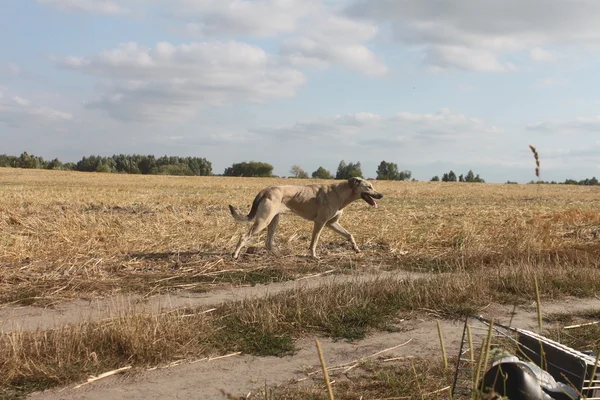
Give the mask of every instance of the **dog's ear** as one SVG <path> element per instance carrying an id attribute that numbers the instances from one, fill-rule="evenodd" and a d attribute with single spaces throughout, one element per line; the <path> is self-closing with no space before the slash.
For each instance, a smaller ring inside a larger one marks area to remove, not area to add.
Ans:
<path id="1" fill-rule="evenodd" d="M 361 179 L 356 177 L 351 177 L 353 178 L 348 179 L 348 182 L 350 186 L 353 190 L 357 188 L 360 185 Z"/>

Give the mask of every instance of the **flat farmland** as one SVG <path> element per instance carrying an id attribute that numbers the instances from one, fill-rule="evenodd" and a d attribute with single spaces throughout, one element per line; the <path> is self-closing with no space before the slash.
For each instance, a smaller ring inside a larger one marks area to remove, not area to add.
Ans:
<path id="1" fill-rule="evenodd" d="M 318 261 L 307 257 L 312 223 L 287 212 L 280 220 L 273 254 L 264 249 L 265 232 L 254 238 L 237 261 L 230 257 L 238 238 L 250 225 L 234 221 L 228 210 L 229 203 L 247 212 L 256 193 L 267 185 L 321 183 L 330 181 L 285 179 L 122 175 L 0 168 L 0 365 L 0 397 L 19 398 L 44 389 L 33 398 L 182 398 L 198 392 L 198 398 L 224 398 L 219 389 L 237 396 L 264 396 L 265 380 L 273 386 L 274 398 L 327 398 L 326 390 L 300 377 L 319 364 L 311 340 L 320 337 L 333 363 L 361 358 L 411 339 L 410 343 L 395 350 L 399 363 L 383 365 L 372 358 L 337 379 L 336 398 L 382 397 L 445 398 L 452 374 L 439 366 L 435 320 L 443 321 L 449 344 L 449 355 L 455 357 L 463 315 L 475 312 L 506 319 L 514 306 L 522 312 L 515 320 L 529 326 L 535 320 L 529 307 L 535 298 L 535 278 L 550 322 L 550 313 L 582 310 L 589 320 L 600 307 L 597 296 L 600 291 L 600 195 L 598 188 L 577 186 L 373 181 L 375 188 L 384 194 L 377 210 L 360 200 L 347 207 L 340 223 L 353 234 L 362 252 L 356 255 L 344 238 L 326 229 L 320 238 Z M 131 365 L 126 373 L 73 390 L 88 377 Z M 581 348 L 594 345 L 591 339 L 577 342 Z M 412 376 L 392 382 L 384 376 Z M 267 378 L 247 372 L 262 370 Z M 151 382 L 162 382 L 159 391 Z"/>

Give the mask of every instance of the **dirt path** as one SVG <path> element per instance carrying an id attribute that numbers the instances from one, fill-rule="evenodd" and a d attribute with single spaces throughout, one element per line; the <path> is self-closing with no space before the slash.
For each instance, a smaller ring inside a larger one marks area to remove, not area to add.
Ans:
<path id="1" fill-rule="evenodd" d="M 66 324 L 97 320 L 116 315 L 120 312 L 131 310 L 150 313 L 182 307 L 195 307 L 216 305 L 227 301 L 258 297 L 263 297 L 299 287 L 310 288 L 334 282 L 347 282 L 355 280 L 370 281 L 378 278 L 393 279 L 412 279 L 424 277 L 428 275 L 415 272 L 401 271 L 394 271 L 375 274 L 331 275 L 309 276 L 292 281 L 268 284 L 259 284 L 255 286 L 232 286 L 204 293 L 182 292 L 166 295 L 158 295 L 146 298 L 139 295 L 123 295 L 92 301 L 77 300 L 58 304 L 54 308 L 26 307 L 10 307 L 0 308 L 0 332 L 4 331 L 45 329 Z"/>
<path id="2" fill-rule="evenodd" d="M 307 377 L 307 371 L 317 369 L 319 364 L 313 338 L 305 338 L 298 342 L 298 351 L 295 355 L 283 357 L 258 357 L 242 355 L 211 361 L 205 360 L 176 366 L 109 378 L 75 389 L 71 386 L 67 388 L 48 391 L 30 395 L 31 400 L 97 400 L 110 398 L 115 399 L 147 400 L 162 399 L 224 399 L 221 389 L 238 396 L 257 391 L 266 384 L 270 386 L 292 382 Z M 435 320 L 429 318 L 403 321 L 398 326 L 400 332 L 388 333 L 378 332 L 359 342 L 351 343 L 321 339 L 327 362 L 330 367 L 352 361 L 409 341 L 405 345 L 384 353 L 382 357 L 425 356 L 440 357 L 440 352 Z M 566 301 L 544 304 L 544 313 L 569 312 L 587 309 L 600 308 L 600 299 L 567 299 Z M 452 356 L 457 353 L 462 333 L 463 321 L 443 321 L 442 323 L 448 354 Z M 518 308 L 512 320 L 512 325 L 530 330 L 536 326 L 537 316 L 534 305 Z M 492 305 L 481 313 L 487 318 L 494 317 L 497 322 L 508 324 L 511 317 L 512 307 Z"/>
<path id="3" fill-rule="evenodd" d="M 211 361 L 205 361 L 146 372 L 127 377 L 113 377 L 77 389 L 69 388 L 63 391 L 54 390 L 39 394 L 34 394 L 29 398 L 39 400 L 81 400 L 120 399 L 140 400 L 163 399 L 225 399 L 220 389 L 238 396 L 260 390 L 266 383 L 271 386 L 307 377 L 306 371 L 318 367 L 319 363 L 313 338 L 300 340 L 298 344 L 299 351 L 294 355 L 280 358 L 276 357 L 239 356 Z M 329 366 L 343 364 L 411 340 L 407 345 L 385 353 L 385 357 L 420 356 L 424 354 L 440 354 L 435 321 L 407 321 L 402 327 L 406 332 L 386 333 L 378 333 L 356 343 L 320 339 Z M 443 322 L 443 329 L 448 338 L 448 351 L 452 354 L 457 351 L 462 329 L 462 323 Z"/>
<path id="4" fill-rule="evenodd" d="M 260 390 L 266 383 L 270 386 L 292 382 L 307 377 L 307 371 L 318 368 L 318 359 L 314 344 L 314 338 L 304 338 L 297 343 L 298 353 L 284 357 L 260 357 L 241 355 L 215 360 L 204 360 L 145 371 L 137 371 L 123 375 L 110 377 L 76 389 L 73 384 L 66 388 L 56 389 L 30 395 L 31 399 L 48 400 L 86 399 L 90 400 L 111 398 L 116 399 L 148 400 L 159 399 L 224 399 L 221 389 L 232 394 L 241 395 Z M 188 306 L 213 306 L 227 301 L 266 296 L 299 287 L 310 288 L 334 282 L 347 282 L 355 280 L 368 281 L 378 278 L 393 279 L 412 279 L 424 277 L 428 275 L 403 271 L 396 271 L 369 275 L 323 275 L 274 284 L 239 287 L 233 286 L 205 293 L 183 293 L 145 298 L 138 296 L 121 296 L 94 301 L 74 301 L 61 304 L 51 310 L 33 307 L 6 307 L 0 310 L 0 330 L 7 332 L 17 329 L 44 329 L 66 324 L 105 318 L 120 312 L 133 309 L 139 312 L 158 312 L 162 310 Z M 349 362 L 401 344 L 406 344 L 383 354 L 384 357 L 425 356 L 440 357 L 440 352 L 435 319 L 429 318 L 407 320 L 398 324 L 399 332 L 377 332 L 358 342 L 334 341 L 321 339 L 328 365 L 332 366 Z M 600 299 L 568 299 L 562 302 L 544 303 L 544 312 L 572 312 L 579 309 L 600 308 Z M 453 355 L 457 354 L 462 332 L 463 321 L 442 321 L 448 354 Z M 518 307 L 511 324 L 523 328 L 534 328 L 536 321 L 535 306 Z M 509 323 L 512 307 L 492 305 L 481 312 L 486 317 L 494 317 L 497 322 Z"/>

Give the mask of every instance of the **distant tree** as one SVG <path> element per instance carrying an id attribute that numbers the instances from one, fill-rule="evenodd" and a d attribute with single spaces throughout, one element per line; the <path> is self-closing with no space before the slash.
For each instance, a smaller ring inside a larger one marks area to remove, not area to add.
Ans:
<path id="1" fill-rule="evenodd" d="M 47 163 L 46 169 L 56 170 L 60 170 L 63 169 L 63 163 L 57 158 L 56 158 Z"/>
<path id="2" fill-rule="evenodd" d="M 17 161 L 17 167 L 22 168 L 31 169 L 42 168 L 44 163 L 43 159 L 41 157 L 37 157 L 33 155 L 29 155 L 27 152 L 23 152 L 19 157 Z"/>
<path id="3" fill-rule="evenodd" d="M 412 175 L 412 171 L 408 170 L 403 170 L 405 171 L 401 171 L 398 175 L 398 180 L 404 181 L 406 180 L 410 180 Z M 414 182 L 414 179 L 413 180 Z"/>
<path id="4" fill-rule="evenodd" d="M 267 163 L 261 162 L 252 161 L 246 162 L 235 163 L 230 167 L 226 168 L 224 172 L 224 176 L 265 177 L 272 177 L 273 166 Z"/>
<path id="5" fill-rule="evenodd" d="M 321 166 L 319 168 L 312 173 L 312 178 L 319 179 L 333 179 L 333 177 L 331 173 L 327 170 Z"/>
<path id="6" fill-rule="evenodd" d="M 190 171 L 192 171 L 192 175 L 200 175 L 207 176 L 212 174 L 212 164 L 203 158 L 191 157 L 164 156 L 156 159 L 154 170 L 158 170 L 165 165 L 176 165 L 179 167 L 172 170 L 181 172 L 183 167 L 178 164 L 185 164 Z M 151 159 L 145 162 L 148 164 L 154 164 L 153 160 Z M 143 168 L 147 168 L 145 164 Z"/>
<path id="7" fill-rule="evenodd" d="M 308 173 L 303 170 L 299 165 L 293 165 L 290 170 L 291 177 L 303 179 L 305 179 L 309 177 Z"/>
<path id="8" fill-rule="evenodd" d="M 96 172 L 108 173 L 112 172 L 111 166 L 110 166 L 108 162 L 103 162 L 99 164 L 96 169 Z"/>
<path id="9" fill-rule="evenodd" d="M 167 164 L 156 167 L 152 170 L 152 174 L 163 175 L 173 175 L 186 176 L 190 176 L 197 175 L 190 168 L 186 163 L 179 163 L 175 164 Z"/>
<path id="10" fill-rule="evenodd" d="M 119 155 L 114 155 L 111 157 L 114 164 L 114 168 L 115 172 L 118 172 L 132 174 L 138 174 L 140 173 L 138 156 L 135 155 L 131 156 L 121 154 Z"/>
<path id="11" fill-rule="evenodd" d="M 183 159 L 182 158 L 182 162 L 188 165 L 189 169 L 196 175 L 201 176 L 208 176 L 212 174 L 212 166 L 210 162 L 203 158 L 193 157 L 187 157 Z"/>
<path id="12" fill-rule="evenodd" d="M 105 159 L 99 156 L 91 155 L 93 156 L 86 157 L 84 156 L 81 160 L 77 162 L 76 166 L 76 170 L 84 172 L 96 172 L 100 166 L 100 165 L 104 163 Z"/>
<path id="13" fill-rule="evenodd" d="M 335 179 L 348 179 L 354 177 L 358 177 L 363 178 L 360 162 L 353 163 L 351 162 L 347 164 L 342 160 L 339 165 L 337 171 Z"/>
<path id="14" fill-rule="evenodd" d="M 456 174 L 452 171 L 452 170 L 448 173 L 443 174 L 442 181 L 447 182 L 456 182 L 457 180 Z"/>
<path id="15" fill-rule="evenodd" d="M 431 180 L 433 182 L 439 182 L 440 180 L 439 176 L 435 175 L 437 176 L 432 177 Z"/>
<path id="16" fill-rule="evenodd" d="M 463 174 L 461 174 L 460 176 L 459 174 L 458 181 L 461 182 L 465 182 L 465 180 Z"/>
<path id="17" fill-rule="evenodd" d="M 379 165 L 377 169 L 377 180 L 398 180 L 399 176 L 398 168 L 397 164 L 390 162 L 386 162 L 384 159 Z"/>
<path id="18" fill-rule="evenodd" d="M 594 177 L 590 179 L 586 179 L 578 182 L 579 185 L 583 185 L 588 186 L 598 185 L 598 180 Z"/>
<path id="19" fill-rule="evenodd" d="M 481 178 L 480 178 L 479 174 L 475 175 L 470 169 L 465 178 L 465 182 L 484 183 L 486 182 Z"/>
<path id="20" fill-rule="evenodd" d="M 157 163 L 156 159 L 154 155 L 147 155 L 149 156 L 145 156 L 139 161 L 138 166 L 140 173 L 145 174 L 150 174 L 153 169 L 157 167 Z"/>
<path id="21" fill-rule="evenodd" d="M 156 173 L 167 174 L 171 171 L 177 174 L 184 173 L 194 175 L 212 175 L 212 164 L 204 158 L 192 157 L 162 157 L 157 160 L 153 155 L 128 155 L 122 154 L 105 157 L 93 155 L 84 157 L 76 163 L 71 162 L 64 165 L 56 158 L 51 161 L 46 161 L 41 157 L 24 152 L 19 157 L 0 155 L 0 167 L 31 168 L 60 169 L 90 172 L 113 172 L 133 174 L 145 174 Z M 174 165 L 174 168 L 160 168 L 168 165 Z"/>
<path id="22" fill-rule="evenodd" d="M 474 182 L 475 176 L 471 169 L 469 170 L 465 178 L 465 182 Z"/>

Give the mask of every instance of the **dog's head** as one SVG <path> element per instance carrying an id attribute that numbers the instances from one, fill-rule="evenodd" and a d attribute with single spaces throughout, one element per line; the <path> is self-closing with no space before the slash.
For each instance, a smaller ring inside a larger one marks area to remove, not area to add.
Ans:
<path id="1" fill-rule="evenodd" d="M 358 195 L 366 202 L 370 205 L 376 208 L 378 207 L 377 202 L 373 199 L 382 199 L 383 195 L 375 190 L 372 184 L 368 181 L 364 179 L 356 177 L 354 177 L 347 180 L 354 194 Z"/>

